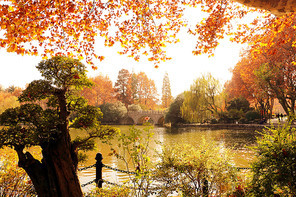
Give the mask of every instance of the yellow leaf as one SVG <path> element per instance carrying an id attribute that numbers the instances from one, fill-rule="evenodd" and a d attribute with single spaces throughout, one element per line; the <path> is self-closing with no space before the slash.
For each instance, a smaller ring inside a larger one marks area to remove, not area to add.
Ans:
<path id="1" fill-rule="evenodd" d="M 9 6 L 8 10 L 11 12 L 15 11 L 14 10 L 14 7 L 10 6 Z"/>
<path id="2" fill-rule="evenodd" d="M 17 48 L 17 45 L 13 43 L 14 44 L 12 44 L 7 48 L 7 52 L 15 52 Z"/>

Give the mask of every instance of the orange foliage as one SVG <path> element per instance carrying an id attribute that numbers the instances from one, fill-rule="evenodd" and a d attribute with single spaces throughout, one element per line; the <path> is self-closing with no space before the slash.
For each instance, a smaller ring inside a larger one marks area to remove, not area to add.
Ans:
<path id="1" fill-rule="evenodd" d="M 93 86 L 89 88 L 85 88 L 81 91 L 81 95 L 88 100 L 88 104 L 96 106 L 98 106 L 105 103 L 111 103 L 116 101 L 115 94 L 113 87 L 112 82 L 108 76 L 107 76 L 100 75 L 93 78 L 90 78 L 90 79 L 94 84 Z"/>
<path id="2" fill-rule="evenodd" d="M 295 91 L 295 82 L 296 78 L 295 71 L 295 45 L 296 39 L 295 35 L 296 15 L 292 14 L 275 19 L 271 22 L 261 36 L 253 37 L 252 41 L 253 43 L 240 61 L 233 70 L 233 76 L 232 80 L 229 84 L 229 88 L 233 92 L 239 90 L 241 95 L 247 95 L 249 90 L 249 95 L 255 99 L 259 100 L 271 98 L 277 98 L 286 112 L 286 113 L 294 111 L 296 98 Z"/>
<path id="3" fill-rule="evenodd" d="M 144 109 L 155 109 L 157 101 L 158 101 L 157 96 L 157 90 L 154 81 L 148 78 L 146 74 L 143 72 L 141 72 L 137 74 L 137 83 L 138 81 L 137 90 L 137 101 L 135 101 L 136 104 L 140 104 Z"/>
<path id="4" fill-rule="evenodd" d="M 177 34 L 182 28 L 186 28 L 189 22 L 183 17 L 187 7 L 196 7 L 196 12 L 200 12 L 204 19 L 195 22 L 195 28 L 188 28 L 188 32 L 197 37 L 197 43 L 193 53 L 197 54 L 206 53 L 212 55 L 220 40 L 227 35 L 231 36 L 233 41 L 246 43 L 257 32 L 261 33 L 273 19 L 273 15 L 260 12 L 267 15 L 256 18 L 250 23 L 240 19 L 248 17 L 247 13 L 258 11 L 257 9 L 248 8 L 228 0 L 186 0 L 182 1 L 170 0 L 141 0 L 137 1 L 131 0 L 112 0 L 108 1 L 80 0 L 45 0 L 41 1 L 5 0 L 0 2 L 0 28 L 3 33 L 0 39 L 0 47 L 6 48 L 8 52 L 15 52 L 19 54 L 41 55 L 45 58 L 57 55 L 64 55 L 80 59 L 85 58 L 88 63 L 93 64 L 93 59 L 103 60 L 100 51 L 96 51 L 94 46 L 98 37 L 104 38 L 104 46 L 112 46 L 116 43 L 121 44 L 122 50 L 118 53 L 127 55 L 138 61 L 142 55 L 147 56 L 148 60 L 153 61 L 157 69 L 159 62 L 170 59 L 165 52 L 165 45 L 178 42 Z M 241 24 L 235 24 L 239 20 Z"/>
<path id="5" fill-rule="evenodd" d="M 129 55 L 138 61 L 140 54 L 149 55 L 149 60 L 157 62 L 168 59 L 163 50 L 165 43 L 172 43 L 177 42 L 175 35 L 184 22 L 180 19 L 183 11 L 178 2 L 170 2 L 163 0 L 140 1 L 120 0 L 105 1 L 83 0 L 44 0 L 40 1 L 10 0 L 5 0 L 0 2 L 0 28 L 5 31 L 3 35 L 0 39 L 0 47 L 5 47 L 8 52 L 15 52 L 19 54 L 41 55 L 45 58 L 62 54 L 71 57 L 75 57 L 81 59 L 85 57 L 88 63 L 93 63 L 93 57 L 101 61 L 105 58 L 97 54 L 94 47 L 97 36 L 102 37 L 105 41 L 105 46 L 112 46 L 115 42 L 120 43 L 123 49 L 120 53 Z M 145 51 L 141 50 L 145 47 Z"/>

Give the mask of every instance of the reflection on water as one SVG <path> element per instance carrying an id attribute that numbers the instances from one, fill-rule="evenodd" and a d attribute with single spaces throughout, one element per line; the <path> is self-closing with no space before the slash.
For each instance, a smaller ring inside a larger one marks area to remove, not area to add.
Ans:
<path id="1" fill-rule="evenodd" d="M 207 141 L 214 141 L 223 147 L 232 148 L 233 154 L 235 155 L 233 162 L 238 167 L 248 167 L 253 157 L 253 153 L 246 147 L 255 145 L 257 132 L 252 130 L 229 130 L 225 129 L 217 130 L 202 129 L 194 127 L 180 128 L 171 128 L 169 129 L 161 127 L 155 127 L 151 145 L 151 150 L 161 150 L 161 147 L 156 141 L 166 144 L 172 145 L 184 143 L 195 145 L 199 144 L 203 138 Z M 108 155 L 111 151 L 109 145 L 103 144 L 98 140 L 96 142 L 98 147 L 96 151 L 87 152 L 88 160 L 80 167 L 93 165 L 95 162 L 95 156 L 98 151 L 103 154 L 103 164 L 116 168 L 126 170 L 126 167 L 124 163 L 116 158 Z M 103 179 L 107 180 L 111 182 L 117 183 L 125 179 L 127 175 L 104 168 L 103 169 Z M 79 172 L 79 177 L 82 184 L 94 179 L 95 177 L 95 168 L 91 168 L 84 171 Z M 73 130 L 71 134 L 73 138 L 74 136 L 82 135 L 79 130 Z M 129 126 L 118 126 L 122 132 L 128 132 Z M 87 191 L 95 186 L 93 185 L 82 188 Z M 113 146 L 117 148 L 117 142 L 113 140 Z M 141 125 L 139 128 L 143 128 Z"/>

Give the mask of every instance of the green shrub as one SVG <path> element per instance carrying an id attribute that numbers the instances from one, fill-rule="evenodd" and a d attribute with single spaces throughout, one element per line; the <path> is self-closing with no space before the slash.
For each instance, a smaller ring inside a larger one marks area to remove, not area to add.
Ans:
<path id="1" fill-rule="evenodd" d="M 217 124 L 218 123 L 217 119 L 211 119 L 210 122 L 212 124 Z"/>
<path id="2" fill-rule="evenodd" d="M 255 111 L 248 111 L 245 116 L 248 121 L 260 120 L 261 116 L 259 115 L 261 114 Z"/>
<path id="3" fill-rule="evenodd" d="M 268 196 L 296 196 L 296 137 L 295 128 L 292 128 L 290 123 L 286 123 L 280 127 L 276 128 L 265 129 L 262 133 L 262 138 L 258 139 L 258 144 L 255 148 L 257 155 L 257 159 L 252 165 L 252 170 L 254 174 L 250 185 L 251 189 L 250 193 L 252 197 L 253 196 Z"/>
<path id="4" fill-rule="evenodd" d="M 106 103 L 99 106 L 103 115 L 102 123 L 118 124 L 120 120 L 121 119 L 127 114 L 127 110 L 124 104 L 119 101 L 118 101 L 114 103 Z"/>
<path id="5" fill-rule="evenodd" d="M 179 191 L 184 196 L 209 196 L 215 195 L 223 196 L 234 191 L 236 184 L 236 168 L 232 166 L 229 152 L 225 149 L 222 150 L 220 147 L 211 142 L 207 144 L 204 139 L 203 142 L 197 147 L 191 145 L 185 144 L 174 146 L 165 146 L 160 156 L 161 161 L 159 163 L 157 168 L 155 180 L 160 183 L 160 196 L 167 196 L 172 191 Z"/>
<path id="6" fill-rule="evenodd" d="M 151 172 L 155 165 L 151 162 L 150 155 L 150 148 L 149 144 L 154 133 L 152 131 L 153 127 L 149 126 L 148 127 L 149 123 L 145 123 L 146 127 L 142 129 L 137 128 L 134 126 L 130 127 L 128 133 L 119 133 L 116 139 L 116 144 L 113 148 L 111 145 L 111 155 L 113 155 L 119 160 L 123 161 L 126 167 L 125 171 L 132 171 L 137 173 L 134 175 L 130 175 L 128 179 L 124 184 L 129 190 L 129 196 L 137 197 L 148 196 L 150 191 L 148 190 L 151 186 L 153 180 Z"/>
<path id="7" fill-rule="evenodd" d="M 128 111 L 141 111 L 142 109 L 140 105 L 136 104 L 132 104 L 128 106 Z"/>
<path id="8" fill-rule="evenodd" d="M 130 189 L 123 187 L 118 187 L 114 186 L 112 187 L 96 188 L 92 191 L 85 196 L 87 197 L 129 197 Z"/>
<path id="9" fill-rule="evenodd" d="M 229 118 L 235 122 L 242 118 L 243 116 L 244 118 L 244 112 L 242 110 L 232 109 L 228 111 L 228 114 Z"/>
<path id="10" fill-rule="evenodd" d="M 180 109 L 183 104 L 184 100 L 184 94 L 179 94 L 176 98 L 170 105 L 168 111 L 165 116 L 165 123 L 171 123 L 172 125 L 176 125 L 181 124 L 187 122 L 182 118 L 182 114 Z"/>

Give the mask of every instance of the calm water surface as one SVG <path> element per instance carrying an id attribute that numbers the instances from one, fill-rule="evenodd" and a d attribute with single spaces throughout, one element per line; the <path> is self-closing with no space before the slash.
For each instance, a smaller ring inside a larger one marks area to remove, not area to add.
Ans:
<path id="1" fill-rule="evenodd" d="M 173 145 L 176 144 L 186 143 L 194 145 L 198 145 L 204 137 L 206 141 L 214 141 L 223 147 L 233 148 L 233 162 L 236 167 L 248 167 L 253 158 L 254 153 L 246 147 L 255 145 L 256 137 L 258 134 L 253 130 L 226 130 L 228 129 L 214 130 L 202 129 L 193 127 L 183 128 L 176 128 L 168 129 L 161 127 L 154 127 L 154 134 L 151 145 L 151 155 L 153 155 L 154 149 L 161 150 L 160 146 L 155 141 Z M 113 156 L 109 156 L 110 150 L 110 146 L 97 141 L 97 150 L 95 151 L 87 152 L 88 160 L 79 167 L 94 165 L 95 161 L 95 156 L 98 151 L 103 154 L 103 164 L 116 168 L 126 170 L 125 165 Z M 103 179 L 107 180 L 111 182 L 118 183 L 126 178 L 126 174 L 119 173 L 105 168 L 103 168 Z M 91 168 L 87 170 L 79 172 L 79 176 L 81 184 L 85 183 L 91 180 L 95 179 L 95 168 Z M 122 132 L 128 132 L 129 126 L 115 126 L 121 129 Z M 76 130 L 71 133 L 72 137 L 79 135 L 83 135 L 77 130 Z M 88 191 L 95 186 L 93 184 L 83 188 L 84 191 Z M 112 145 L 116 148 L 116 141 L 114 141 Z M 140 129 L 145 127 L 139 126 Z"/>

